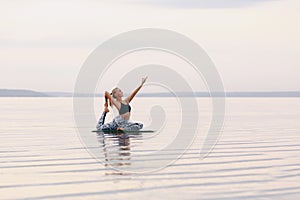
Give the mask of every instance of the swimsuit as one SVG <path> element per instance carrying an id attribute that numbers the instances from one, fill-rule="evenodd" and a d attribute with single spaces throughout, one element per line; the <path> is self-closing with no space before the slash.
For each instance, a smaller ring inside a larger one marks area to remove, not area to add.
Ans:
<path id="1" fill-rule="evenodd" d="M 131 106 L 128 104 L 123 104 L 121 101 L 121 106 L 119 112 L 120 116 L 121 115 L 123 114 L 131 111 Z"/>

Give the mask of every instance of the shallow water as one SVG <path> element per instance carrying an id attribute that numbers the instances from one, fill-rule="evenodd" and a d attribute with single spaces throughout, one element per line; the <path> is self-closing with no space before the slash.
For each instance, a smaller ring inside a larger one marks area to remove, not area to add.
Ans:
<path id="1" fill-rule="evenodd" d="M 164 108 L 167 120 L 159 134 L 146 133 L 115 136 L 107 134 L 103 135 L 90 132 L 85 133 L 91 143 L 86 144 L 77 131 L 73 116 L 72 98 L 0 98 L 0 143 L 0 189 L 1 199 L 160 199 L 170 198 L 175 199 L 298 199 L 300 195 L 300 163 L 299 159 L 300 145 L 300 103 L 299 98 L 228 98 L 226 106 L 226 118 L 222 134 L 212 152 L 204 159 L 200 159 L 199 153 L 204 136 L 208 129 L 211 115 L 211 103 L 209 99 L 203 98 L 198 98 L 199 126 L 194 139 L 188 149 L 175 149 L 165 152 L 165 156 L 156 152 L 160 149 L 164 149 L 175 138 L 181 123 L 181 111 L 179 106 L 169 98 L 138 98 L 133 101 L 132 120 L 143 122 L 145 127 L 149 127 L 153 121 L 150 114 L 150 107 L 158 103 Z M 99 98 L 99 107 L 95 102 L 95 123 L 101 112 L 103 103 Z M 170 155 L 182 156 L 165 166 L 163 160 Z M 106 120 L 111 120 L 114 113 L 112 109 Z M 157 168 L 150 167 L 151 162 L 156 162 Z"/>

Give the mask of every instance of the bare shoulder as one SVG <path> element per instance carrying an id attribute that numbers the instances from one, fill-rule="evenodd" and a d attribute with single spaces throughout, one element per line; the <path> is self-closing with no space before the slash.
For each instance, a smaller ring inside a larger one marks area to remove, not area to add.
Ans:
<path id="1" fill-rule="evenodd" d="M 129 98 L 129 97 L 126 98 L 122 101 L 125 102 L 127 104 L 129 104 L 130 103 Z"/>
<path id="2" fill-rule="evenodd" d="M 113 103 L 116 107 L 119 111 L 120 110 L 121 104 L 121 103 L 117 101 L 114 99 L 113 98 Z"/>

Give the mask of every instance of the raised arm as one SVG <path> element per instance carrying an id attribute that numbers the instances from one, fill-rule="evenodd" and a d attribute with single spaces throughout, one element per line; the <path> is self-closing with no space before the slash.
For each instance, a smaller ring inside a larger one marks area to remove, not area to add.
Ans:
<path id="1" fill-rule="evenodd" d="M 132 94 L 128 96 L 125 100 L 127 103 L 130 103 L 131 101 L 139 91 L 140 90 L 147 79 L 147 77 L 143 78 L 142 77 L 142 82 L 139 87 L 138 87 L 131 93 Z"/>

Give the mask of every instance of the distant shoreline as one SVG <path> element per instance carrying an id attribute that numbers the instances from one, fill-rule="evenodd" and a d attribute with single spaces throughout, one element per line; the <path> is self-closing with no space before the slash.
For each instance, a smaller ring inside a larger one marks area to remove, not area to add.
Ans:
<path id="1" fill-rule="evenodd" d="M 31 90 L 21 89 L 0 89 L 0 97 L 73 97 L 73 93 L 69 92 L 40 92 Z M 226 92 L 225 96 L 228 97 L 300 97 L 300 91 L 273 91 L 269 92 Z M 225 95 L 223 93 L 219 93 L 197 92 L 193 93 L 187 92 L 179 92 L 178 91 L 177 96 L 182 97 L 210 97 L 212 96 L 217 97 L 221 97 Z M 141 97 L 173 97 L 175 96 L 171 93 L 140 93 L 136 96 Z M 97 94 L 77 94 L 74 96 L 79 97 L 103 97 L 103 94 L 95 93 Z M 124 94 L 125 97 L 129 94 Z"/>

